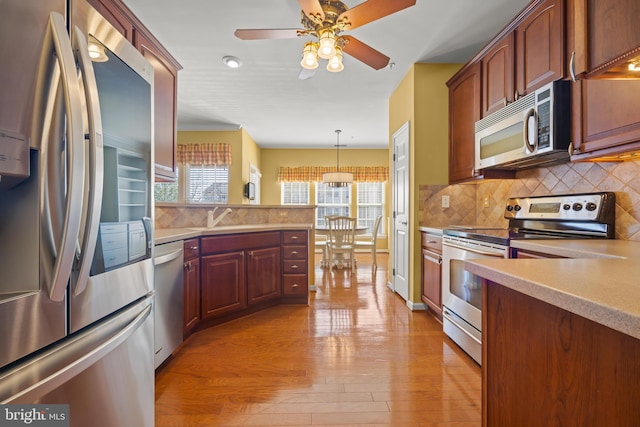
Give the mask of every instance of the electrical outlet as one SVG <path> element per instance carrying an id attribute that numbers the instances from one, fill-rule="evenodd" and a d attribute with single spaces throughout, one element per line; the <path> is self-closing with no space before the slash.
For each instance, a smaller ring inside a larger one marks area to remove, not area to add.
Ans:
<path id="1" fill-rule="evenodd" d="M 288 217 L 289 216 L 289 212 L 287 211 L 279 211 L 279 217 L 284 218 Z"/>
<path id="2" fill-rule="evenodd" d="M 483 207 L 486 208 L 490 208 L 490 197 L 488 196 L 484 196 L 483 201 Z"/>
<path id="3" fill-rule="evenodd" d="M 449 208 L 450 204 L 450 202 L 449 195 L 443 195 L 441 200 L 441 204 L 442 208 Z"/>

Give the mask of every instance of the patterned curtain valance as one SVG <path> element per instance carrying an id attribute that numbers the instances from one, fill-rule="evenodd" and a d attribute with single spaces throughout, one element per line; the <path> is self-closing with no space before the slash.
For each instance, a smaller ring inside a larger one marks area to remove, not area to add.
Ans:
<path id="1" fill-rule="evenodd" d="M 177 144 L 177 162 L 182 165 L 186 164 L 195 165 L 231 165 L 231 144 L 218 143 L 216 144 Z"/>
<path id="2" fill-rule="evenodd" d="M 277 182 L 303 182 L 322 181 L 324 173 L 336 171 L 336 167 L 316 166 L 301 166 L 297 167 L 279 167 Z M 354 181 L 359 182 L 381 182 L 388 181 L 389 177 L 389 168 L 386 166 L 340 166 L 340 172 L 351 172 L 354 176 Z"/>

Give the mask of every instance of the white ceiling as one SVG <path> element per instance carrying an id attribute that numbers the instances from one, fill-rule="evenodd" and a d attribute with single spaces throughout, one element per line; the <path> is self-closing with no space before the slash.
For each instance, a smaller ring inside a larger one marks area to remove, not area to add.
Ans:
<path id="1" fill-rule="evenodd" d="M 345 54 L 343 72 L 329 73 L 322 62 L 312 79 L 298 80 L 302 47 L 309 38 L 245 41 L 236 38 L 233 31 L 238 28 L 300 28 L 300 6 L 296 0 L 123 0 L 183 67 L 178 76 L 178 130 L 224 130 L 244 128 L 259 146 L 266 148 L 334 148 L 336 129 L 341 129 L 340 143 L 352 148 L 388 148 L 388 99 L 414 62 L 464 63 L 526 6 L 529 0 L 418 0 L 414 6 L 345 33 L 353 36 L 390 57 L 395 66 L 377 71 Z M 238 69 L 229 69 L 221 62 L 224 55 L 238 56 L 244 64 Z M 350 9 L 363 0 L 342 0 Z"/>

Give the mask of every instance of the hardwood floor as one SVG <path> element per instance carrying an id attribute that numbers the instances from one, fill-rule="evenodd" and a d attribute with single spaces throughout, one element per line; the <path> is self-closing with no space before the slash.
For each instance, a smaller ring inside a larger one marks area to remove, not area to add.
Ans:
<path id="1" fill-rule="evenodd" d="M 444 335 L 441 324 L 424 311 L 410 311 L 403 300 L 387 287 L 387 255 L 378 255 L 379 268 L 374 278 L 371 273 L 370 256 L 358 254 L 359 264 L 356 275 L 351 275 L 348 270 L 330 272 L 316 268 L 317 291 L 311 293 L 310 306 L 280 306 L 194 334 L 174 357 L 158 370 L 156 377 L 156 426 L 307 426 L 437 426 L 476 427 L 481 425 L 481 368 Z"/>

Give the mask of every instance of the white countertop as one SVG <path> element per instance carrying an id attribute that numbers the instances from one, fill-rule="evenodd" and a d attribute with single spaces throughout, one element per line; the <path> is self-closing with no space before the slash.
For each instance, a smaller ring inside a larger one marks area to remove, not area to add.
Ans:
<path id="1" fill-rule="evenodd" d="M 245 225 L 217 226 L 213 228 L 199 227 L 182 228 L 158 229 L 154 229 L 154 243 L 155 245 L 202 236 L 256 232 L 269 231 L 311 229 L 313 224 L 303 223 L 284 223 L 282 224 L 267 224 Z"/>
<path id="2" fill-rule="evenodd" d="M 616 240 L 517 240 L 512 242 L 513 247 L 568 257 L 573 259 L 506 259 L 472 260 L 465 262 L 465 267 L 468 271 L 512 289 L 571 312 L 636 338 L 640 339 L 640 242 Z"/>
<path id="3" fill-rule="evenodd" d="M 428 233 L 432 234 L 441 235 L 443 234 L 443 229 L 447 227 L 432 227 L 424 226 L 420 226 L 418 227 L 419 231 Z"/>

